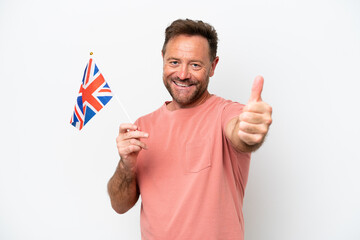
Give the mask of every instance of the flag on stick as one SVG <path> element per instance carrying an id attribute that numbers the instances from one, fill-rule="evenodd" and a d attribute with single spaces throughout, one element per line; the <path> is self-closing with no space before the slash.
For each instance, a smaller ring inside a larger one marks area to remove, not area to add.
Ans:
<path id="1" fill-rule="evenodd" d="M 75 106 L 70 122 L 73 126 L 81 130 L 95 114 L 99 112 L 111 99 L 113 95 L 111 90 L 92 58 L 90 58 L 88 63 L 85 69 L 83 78 L 78 95 Z"/>

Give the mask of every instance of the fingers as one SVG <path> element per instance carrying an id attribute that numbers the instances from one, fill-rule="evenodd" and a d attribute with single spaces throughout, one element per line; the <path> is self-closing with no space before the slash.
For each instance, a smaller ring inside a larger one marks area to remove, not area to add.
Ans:
<path id="1" fill-rule="evenodd" d="M 272 113 L 272 107 L 266 103 L 262 101 L 258 102 L 251 102 L 246 105 L 243 109 L 243 112 L 248 112 L 261 113 L 259 114 L 266 113 Z"/>
<path id="2" fill-rule="evenodd" d="M 262 114 L 253 113 L 249 112 L 245 112 L 239 115 L 239 128 L 238 135 L 242 141 L 249 145 L 253 145 L 259 143 L 261 143 L 265 137 L 269 129 L 272 120 L 271 117 L 266 117 Z"/>
<path id="3" fill-rule="evenodd" d="M 240 121 L 239 126 L 239 130 L 240 130 L 246 133 L 253 134 L 266 134 L 268 130 L 268 125 L 264 124 L 254 124 L 243 121 Z"/>
<path id="4" fill-rule="evenodd" d="M 147 145 L 143 142 L 139 140 L 134 138 L 130 139 L 123 139 L 119 136 L 117 139 L 117 146 L 119 154 L 121 157 L 127 159 L 131 154 L 139 152 L 142 149 L 147 149 Z"/>
<path id="5" fill-rule="evenodd" d="M 140 131 L 136 131 L 138 130 L 134 131 L 127 131 L 129 132 L 119 134 L 119 135 L 123 140 L 132 139 L 147 138 L 149 136 L 148 133 Z"/>
<path id="6" fill-rule="evenodd" d="M 141 138 L 146 138 L 148 137 L 148 133 L 140 131 L 139 132 L 140 128 L 139 127 L 133 124 L 127 123 L 120 125 L 119 133 L 119 137 L 121 137 L 121 139 Z"/>
<path id="7" fill-rule="evenodd" d="M 253 145 L 261 143 L 263 141 L 264 137 L 262 134 L 252 134 L 244 132 L 240 130 L 239 129 L 238 134 L 239 138 L 248 145 Z"/>
<path id="8" fill-rule="evenodd" d="M 272 107 L 266 103 L 264 102 L 257 102 L 255 103 L 250 103 L 243 108 L 243 112 L 240 115 L 240 121 L 245 121 L 250 123 L 259 124 L 263 123 L 271 125 L 272 121 L 272 117 L 271 119 L 272 111 Z"/>
<path id="9" fill-rule="evenodd" d="M 249 102 L 256 102 L 261 101 L 261 95 L 263 87 L 264 82 L 264 78 L 261 76 L 257 76 L 254 81 L 252 87 L 250 98 L 249 97 Z"/>
<path id="10" fill-rule="evenodd" d="M 246 122 L 254 124 L 259 124 L 263 122 L 263 116 L 261 114 L 252 112 L 243 112 L 240 116 L 239 118 L 240 122 Z"/>
<path id="11" fill-rule="evenodd" d="M 267 133 L 272 122 L 271 113 L 271 112 L 266 111 L 262 113 L 253 112 L 247 111 L 243 111 L 239 116 L 239 131 L 238 136 L 239 134 L 240 139 L 249 145 L 253 145 L 257 143 L 261 143 L 265 137 Z"/>
<path id="12" fill-rule="evenodd" d="M 257 144 L 262 142 L 267 133 L 269 128 L 269 124 L 264 123 L 263 117 L 259 114 L 255 114 L 255 117 L 248 117 L 248 115 L 252 115 L 252 113 L 242 113 L 239 118 L 242 119 L 246 119 L 244 120 L 240 120 L 239 124 L 239 128 L 238 135 L 242 141 L 249 145 L 252 145 Z"/>
<path id="13" fill-rule="evenodd" d="M 130 140 L 125 140 L 121 143 L 125 146 L 130 146 L 132 145 L 140 147 L 140 148 L 147 149 L 147 147 L 145 143 L 137 139 L 128 139 Z"/>
<path id="14" fill-rule="evenodd" d="M 122 159 L 126 159 L 128 158 L 127 156 L 133 153 L 135 153 L 139 152 L 142 148 L 140 146 L 134 145 L 129 145 L 124 147 L 118 146 L 119 154 L 120 155 Z"/>
<path id="15" fill-rule="evenodd" d="M 123 123 L 125 124 L 121 124 L 119 129 L 119 133 L 123 133 L 127 132 L 131 130 L 136 131 L 134 130 L 138 130 L 138 127 L 136 125 L 129 123 Z"/>
<path id="16" fill-rule="evenodd" d="M 139 131 L 140 128 L 134 124 L 126 123 L 127 124 L 122 124 L 120 125 L 119 134 L 116 140 L 119 154 L 122 158 L 127 159 L 131 154 L 139 152 L 142 149 L 147 149 L 147 145 L 139 139 L 144 138 L 148 138 L 149 134 L 145 132 Z"/>
<path id="17" fill-rule="evenodd" d="M 239 124 L 238 137 L 244 142 L 248 145 L 252 145 L 261 143 L 265 137 L 268 131 L 268 125 L 260 124 L 252 124 L 242 121 Z"/>
<path id="18" fill-rule="evenodd" d="M 147 148 L 146 144 L 136 139 L 129 139 L 131 140 L 119 141 L 118 144 L 118 148 L 120 156 L 125 157 L 130 154 L 138 152 L 142 149 L 147 149 Z"/>

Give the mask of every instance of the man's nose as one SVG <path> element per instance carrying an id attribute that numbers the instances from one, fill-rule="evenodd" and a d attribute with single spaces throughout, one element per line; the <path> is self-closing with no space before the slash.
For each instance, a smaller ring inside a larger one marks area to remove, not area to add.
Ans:
<path id="1" fill-rule="evenodd" d="M 188 66 L 185 65 L 181 66 L 181 67 L 178 72 L 178 78 L 181 80 L 185 80 L 190 78 L 190 73 L 188 69 Z"/>

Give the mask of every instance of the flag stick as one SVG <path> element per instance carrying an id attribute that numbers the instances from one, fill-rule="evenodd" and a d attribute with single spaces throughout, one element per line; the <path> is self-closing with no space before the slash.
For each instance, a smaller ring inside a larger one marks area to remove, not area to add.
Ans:
<path id="1" fill-rule="evenodd" d="M 130 123 L 134 123 L 133 122 L 130 117 L 122 103 L 119 99 L 115 94 L 113 91 L 113 95 L 117 101 L 120 105 L 120 106 L 125 114 L 127 118 Z"/>
<path id="2" fill-rule="evenodd" d="M 115 91 L 111 90 L 113 94 L 113 95 L 119 104 L 125 114 L 127 118 L 130 123 L 134 123 L 133 122 L 130 117 L 122 103 L 114 92 Z M 93 54 L 93 52 L 90 52 L 90 56 L 94 55 Z"/>

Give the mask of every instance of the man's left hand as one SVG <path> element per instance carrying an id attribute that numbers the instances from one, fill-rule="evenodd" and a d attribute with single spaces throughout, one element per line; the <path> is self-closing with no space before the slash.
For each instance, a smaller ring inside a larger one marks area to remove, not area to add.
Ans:
<path id="1" fill-rule="evenodd" d="M 263 87 L 264 82 L 264 78 L 261 76 L 257 76 L 254 81 L 253 84 L 250 98 L 246 106 L 244 107 L 243 112 L 239 115 L 238 128 L 238 135 L 241 141 L 243 141 L 246 145 L 250 146 L 259 145 L 263 142 L 266 135 L 272 122 L 272 107 L 266 103 L 262 101 L 261 95 Z"/>

